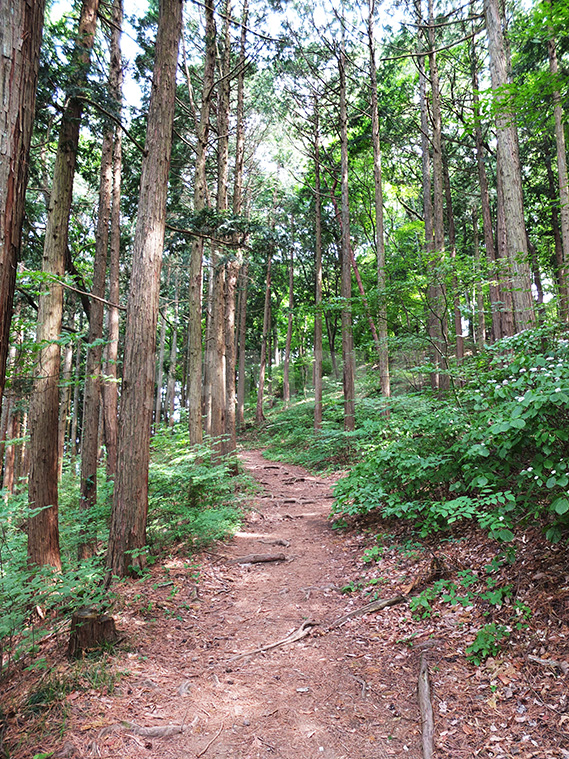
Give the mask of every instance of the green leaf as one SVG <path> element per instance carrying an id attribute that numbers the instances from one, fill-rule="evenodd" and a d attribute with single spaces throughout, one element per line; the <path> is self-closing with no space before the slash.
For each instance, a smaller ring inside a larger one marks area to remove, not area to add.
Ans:
<path id="1" fill-rule="evenodd" d="M 556 514 L 562 515 L 569 511 L 569 500 L 564 497 L 559 497 L 551 504 L 551 508 Z"/>

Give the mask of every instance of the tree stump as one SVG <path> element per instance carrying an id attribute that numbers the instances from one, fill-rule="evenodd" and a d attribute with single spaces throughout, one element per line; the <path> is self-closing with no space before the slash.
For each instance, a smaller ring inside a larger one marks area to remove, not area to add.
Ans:
<path id="1" fill-rule="evenodd" d="M 84 607 L 74 613 L 71 622 L 71 631 L 68 648 L 68 656 L 71 658 L 79 656 L 85 651 L 98 648 L 106 643 L 110 644 L 116 642 L 118 638 L 114 620 L 111 616 L 102 614 L 92 607 Z"/>

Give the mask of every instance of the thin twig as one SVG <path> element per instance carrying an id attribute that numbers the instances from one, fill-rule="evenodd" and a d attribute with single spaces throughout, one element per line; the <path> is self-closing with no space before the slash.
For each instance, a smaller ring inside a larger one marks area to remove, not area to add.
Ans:
<path id="1" fill-rule="evenodd" d="M 198 759 L 206 753 L 209 748 L 221 734 L 224 728 L 223 722 L 218 732 L 210 741 L 203 750 L 196 754 L 196 759 Z"/>

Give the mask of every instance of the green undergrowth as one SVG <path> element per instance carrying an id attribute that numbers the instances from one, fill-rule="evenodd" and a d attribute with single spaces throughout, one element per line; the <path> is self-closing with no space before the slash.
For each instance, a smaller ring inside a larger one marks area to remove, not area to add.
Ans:
<path id="1" fill-rule="evenodd" d="M 371 422 L 369 438 L 359 446 L 359 461 L 335 488 L 334 515 L 343 517 L 363 515 L 378 510 L 383 518 L 409 521 L 422 537 L 435 532 L 447 532 L 460 522 L 473 521 L 491 537 L 499 541 L 509 541 L 529 523 L 542 522 L 548 539 L 554 543 L 567 535 L 569 519 L 569 341 L 542 328 L 500 342 L 465 366 L 465 385 L 443 399 L 426 393 L 392 399 L 390 419 Z"/>
<path id="2" fill-rule="evenodd" d="M 520 566 L 525 563 L 525 556 L 518 556 L 518 546 L 508 543 L 496 553 L 491 542 L 479 533 L 475 541 L 448 539 L 438 543 L 431 538 L 427 543 L 416 539 L 412 532 L 400 530 L 399 534 L 383 532 L 372 535 L 372 541 L 360 557 L 360 568 L 355 579 L 346 584 L 341 591 L 345 593 L 362 595 L 364 600 L 371 601 L 408 593 L 407 606 L 410 616 L 420 629 L 399 640 L 412 648 L 416 636 L 427 619 L 435 631 L 439 620 L 447 631 L 444 621 L 453 609 L 460 609 L 452 624 L 457 647 L 471 664 L 480 665 L 486 658 L 505 653 L 509 642 L 525 634 L 532 619 L 532 610 L 526 602 L 528 594 L 521 595 L 519 578 Z M 472 565 L 467 568 L 457 568 L 467 561 Z M 447 554 L 454 556 L 454 560 L 444 560 Z M 392 584 L 395 579 L 398 590 L 394 589 Z M 425 569 L 426 563 L 431 565 L 431 569 Z M 418 587 L 413 587 L 418 580 Z"/>
<path id="3" fill-rule="evenodd" d="M 2 673 L 13 662 L 21 660 L 26 654 L 36 658 L 41 652 L 43 639 L 63 626 L 77 608 L 87 605 L 106 610 L 113 605 L 113 595 L 104 587 L 105 557 L 112 500 L 112 482 L 106 482 L 103 465 L 98 472 L 98 505 L 86 514 L 79 509 L 79 463 L 69 460 L 65 465 L 59 491 L 60 542 L 63 570 L 57 573 L 47 566 L 31 571 L 27 566 L 26 545 L 27 494 L 23 492 L 13 496 L 0 497 L 0 651 Z M 211 445 L 205 444 L 197 449 L 191 449 L 185 425 L 180 424 L 171 429 L 160 429 L 153 438 L 149 479 L 149 504 L 147 530 L 148 565 L 175 544 L 188 555 L 210 542 L 224 537 L 237 529 L 242 516 L 241 499 L 250 486 L 245 475 L 234 475 L 226 464 L 213 461 Z M 95 542 L 98 551 L 93 558 L 78 562 L 77 551 L 82 534 Z"/>

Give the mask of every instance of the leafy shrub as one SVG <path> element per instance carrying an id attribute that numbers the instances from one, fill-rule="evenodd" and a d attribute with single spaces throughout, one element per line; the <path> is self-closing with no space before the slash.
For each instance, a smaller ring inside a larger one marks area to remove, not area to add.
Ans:
<path id="1" fill-rule="evenodd" d="M 467 659 L 472 663 L 478 666 L 484 660 L 490 656 L 496 656 L 500 651 L 503 641 L 507 639 L 510 635 L 510 631 L 506 626 L 495 623 L 488 623 L 479 630 L 473 643 L 466 648 Z"/>
<path id="2" fill-rule="evenodd" d="M 514 526 L 521 521 L 538 518 L 546 521 L 548 540 L 558 540 L 569 524 L 569 472 L 567 460 L 569 449 L 569 341 L 555 338 L 546 330 L 535 330 L 502 341 L 483 357 L 474 361 L 470 380 L 455 398 L 442 400 L 425 394 L 393 400 L 391 417 L 366 444 L 361 462 L 336 486 L 333 513 L 344 515 L 365 514 L 377 508 L 385 518 L 405 519 L 416 523 L 422 535 L 445 529 L 461 520 L 474 520 L 494 538 L 508 542 L 514 537 Z"/>

